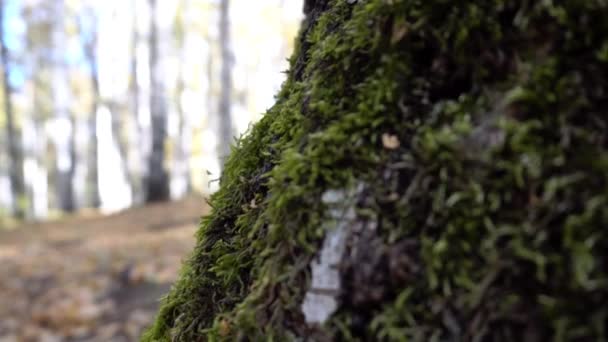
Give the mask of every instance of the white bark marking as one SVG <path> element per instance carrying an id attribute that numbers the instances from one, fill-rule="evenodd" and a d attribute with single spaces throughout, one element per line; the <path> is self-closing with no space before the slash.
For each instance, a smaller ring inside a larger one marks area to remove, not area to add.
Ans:
<path id="1" fill-rule="evenodd" d="M 360 223 L 356 223 L 355 203 L 356 195 L 364 188 L 360 185 L 356 191 L 334 190 L 327 190 L 322 197 L 322 202 L 330 206 L 329 213 L 330 218 L 325 224 L 326 235 L 318 257 L 311 262 L 312 278 L 311 284 L 302 304 L 302 311 L 308 324 L 322 324 L 335 312 L 338 307 L 337 297 L 341 289 L 340 275 L 338 267 L 345 251 L 346 241 L 351 231 Z"/>

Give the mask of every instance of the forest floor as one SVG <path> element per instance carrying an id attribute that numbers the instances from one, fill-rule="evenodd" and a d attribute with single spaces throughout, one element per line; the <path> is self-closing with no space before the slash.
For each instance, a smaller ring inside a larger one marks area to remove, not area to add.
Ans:
<path id="1" fill-rule="evenodd" d="M 202 197 L 192 197 L 181 201 L 154 205 L 129 210 L 110 216 L 93 215 L 70 218 L 57 222 L 30 225 L 8 232 L 0 232 L 0 342 L 114 341 L 137 341 L 143 329 L 152 322 L 161 297 L 166 293 L 177 276 L 182 261 L 192 249 L 195 241 L 194 235 L 200 215 L 204 213 L 206 205 Z"/>

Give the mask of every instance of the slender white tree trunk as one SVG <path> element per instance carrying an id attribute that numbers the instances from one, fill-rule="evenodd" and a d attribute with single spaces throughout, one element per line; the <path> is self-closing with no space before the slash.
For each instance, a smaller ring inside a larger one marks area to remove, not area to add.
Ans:
<path id="1" fill-rule="evenodd" d="M 219 120 L 219 144 L 218 153 L 220 160 L 220 165 L 223 167 L 224 162 L 230 152 L 230 147 L 233 141 L 233 127 L 231 114 L 232 88 L 232 77 L 233 55 L 231 49 L 229 12 L 230 5 L 229 0 L 221 0 L 220 7 L 219 34 L 219 38 L 221 49 L 221 86 L 218 110 Z"/>

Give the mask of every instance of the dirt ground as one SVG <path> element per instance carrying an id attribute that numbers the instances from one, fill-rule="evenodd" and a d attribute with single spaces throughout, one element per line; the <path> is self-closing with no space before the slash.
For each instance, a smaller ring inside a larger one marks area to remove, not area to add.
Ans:
<path id="1" fill-rule="evenodd" d="M 113 341 L 136 341 L 144 328 L 153 320 L 160 299 L 176 278 L 182 261 L 188 255 L 195 241 L 194 235 L 200 215 L 204 213 L 206 206 L 203 198 L 193 197 L 177 202 L 153 205 L 130 210 L 111 216 L 90 215 L 86 217 L 76 217 L 52 223 L 29 225 L 10 232 L 0 232 L 0 342 Z"/>

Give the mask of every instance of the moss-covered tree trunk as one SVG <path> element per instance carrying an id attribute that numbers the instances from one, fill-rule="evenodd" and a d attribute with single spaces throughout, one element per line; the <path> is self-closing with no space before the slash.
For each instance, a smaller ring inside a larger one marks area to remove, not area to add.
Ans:
<path id="1" fill-rule="evenodd" d="M 164 301 L 155 324 L 144 337 L 145 341 L 268 340 L 547 341 L 599 341 L 608 339 L 608 22 L 608 5 L 604 0 L 564 1 L 319 0 L 306 2 L 306 15 L 287 79 L 275 105 L 239 144 L 226 164 L 219 192 L 212 197 L 213 212 L 202 221 L 197 245 L 179 280 Z"/>

